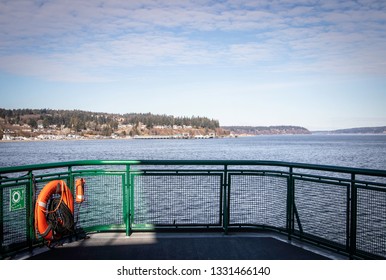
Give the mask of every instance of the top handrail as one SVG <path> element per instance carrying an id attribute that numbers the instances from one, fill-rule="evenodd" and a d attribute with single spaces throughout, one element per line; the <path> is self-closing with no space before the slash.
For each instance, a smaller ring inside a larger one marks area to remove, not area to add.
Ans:
<path id="1" fill-rule="evenodd" d="M 49 163 L 38 164 L 19 166 L 4 167 L 0 168 L 0 174 L 23 172 L 38 170 L 81 166 L 110 165 L 213 165 L 234 166 L 249 165 L 272 166 L 303 169 L 324 171 L 333 172 L 353 174 L 372 176 L 377 176 L 386 177 L 386 170 L 369 169 L 338 166 L 301 163 L 278 161 L 252 160 L 81 160 L 77 161 L 73 161 Z"/>

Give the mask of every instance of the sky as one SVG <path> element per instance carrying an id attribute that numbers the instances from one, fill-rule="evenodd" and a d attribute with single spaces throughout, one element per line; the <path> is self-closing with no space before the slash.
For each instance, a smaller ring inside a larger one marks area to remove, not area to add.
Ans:
<path id="1" fill-rule="evenodd" d="M 247 125 L 251 126 L 298 125 L 313 130 L 327 130 L 343 128 L 386 125 L 386 0 L 260 0 L 186 1 L 168 0 L 104 1 L 82 0 L 0 0 L 0 108 L 12 109 L 25 108 L 72 109 L 112 113 L 150 113 L 180 116 L 203 116 L 219 120 L 220 125 Z"/>

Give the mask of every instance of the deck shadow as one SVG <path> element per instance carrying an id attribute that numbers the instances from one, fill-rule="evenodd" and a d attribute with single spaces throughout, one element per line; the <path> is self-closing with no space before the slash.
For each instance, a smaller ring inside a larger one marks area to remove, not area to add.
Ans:
<path id="1" fill-rule="evenodd" d="M 328 259 L 327 257 L 293 245 L 281 240 L 271 237 L 229 236 L 218 235 L 212 236 L 202 236 L 198 235 L 182 236 L 177 235 L 171 236 L 163 236 L 155 235 L 152 239 L 147 236 L 132 238 L 123 238 L 121 235 L 117 237 L 103 238 L 94 237 L 70 243 L 27 258 L 33 260 L 323 260 Z"/>

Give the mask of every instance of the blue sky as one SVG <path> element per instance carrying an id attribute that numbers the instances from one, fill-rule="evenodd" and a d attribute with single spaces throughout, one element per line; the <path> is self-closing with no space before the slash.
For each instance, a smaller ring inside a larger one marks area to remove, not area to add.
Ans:
<path id="1" fill-rule="evenodd" d="M 20 0 L 14 1 L 0 0 L 0 108 L 31 108 L 76 109 L 111 113 L 148 112 L 181 116 L 205 116 L 219 120 L 221 125 L 301 125 L 313 130 L 386 125 L 386 0 L 332 0 L 208 1 L 204 0 L 192 1 L 125 1 L 111 0 L 107 1 L 71 0 L 66 1 Z"/>

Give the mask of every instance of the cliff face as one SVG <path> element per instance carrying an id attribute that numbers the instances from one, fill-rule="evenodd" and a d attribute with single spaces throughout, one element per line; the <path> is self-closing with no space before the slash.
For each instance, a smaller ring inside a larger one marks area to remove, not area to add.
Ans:
<path id="1" fill-rule="evenodd" d="M 311 132 L 307 129 L 303 127 L 297 126 L 256 126 L 258 127 L 250 126 L 222 126 L 223 129 L 228 130 L 233 134 L 237 134 L 258 135 L 273 135 L 296 134 L 311 134 Z"/>

